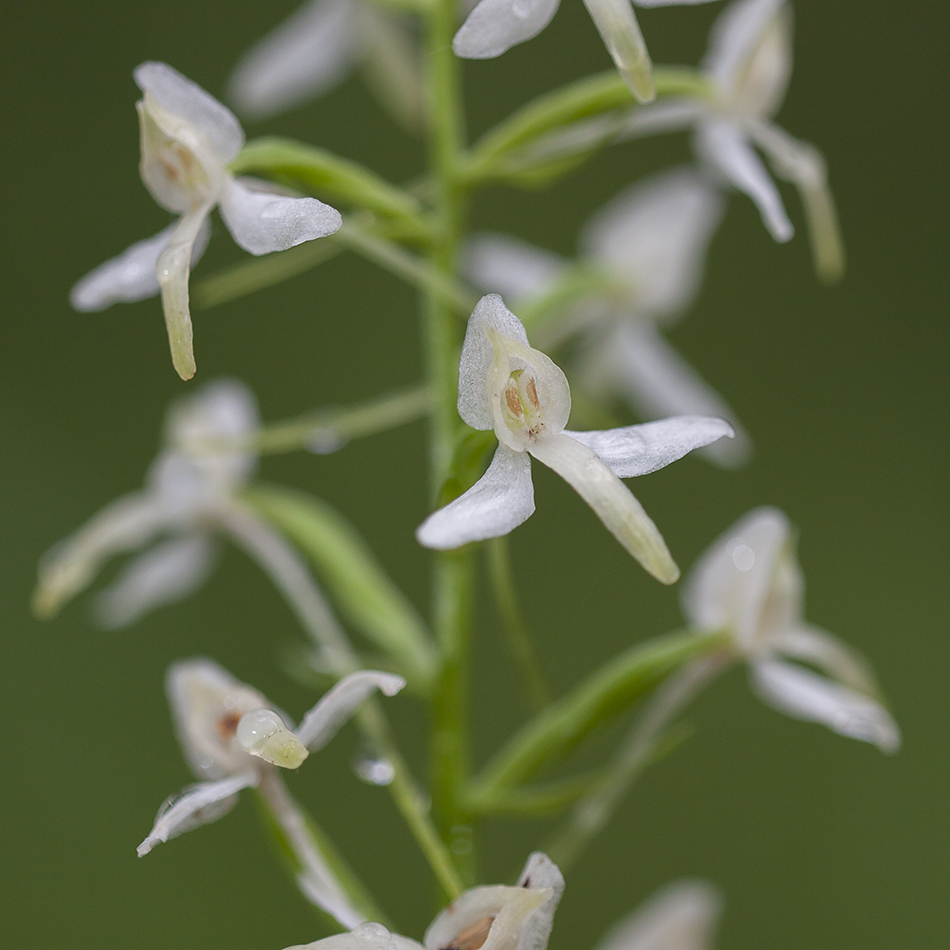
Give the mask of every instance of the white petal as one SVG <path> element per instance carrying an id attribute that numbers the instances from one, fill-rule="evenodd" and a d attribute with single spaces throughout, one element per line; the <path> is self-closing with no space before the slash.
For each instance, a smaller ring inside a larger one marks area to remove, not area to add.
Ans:
<path id="1" fill-rule="evenodd" d="M 498 234 L 481 234 L 473 237 L 466 246 L 463 252 L 462 270 L 473 283 L 484 290 L 505 296 L 515 300 L 545 292 L 558 278 L 568 265 L 565 259 L 556 254 L 533 246 L 517 238 Z"/>
<path id="2" fill-rule="evenodd" d="M 134 71 L 135 81 L 143 92 L 148 92 L 164 108 L 189 122 L 199 129 L 209 141 L 215 157 L 222 164 L 226 164 L 237 155 L 244 143 L 244 133 L 236 117 L 222 104 L 199 86 L 165 63 L 152 61 L 141 64 Z"/>
<path id="3" fill-rule="evenodd" d="M 647 8 L 668 6 L 677 5 L 697 5 L 703 3 L 712 2 L 712 0 L 633 0 L 636 6 Z"/>
<path id="4" fill-rule="evenodd" d="M 239 442 L 257 429 L 260 421 L 255 397 L 249 388 L 237 379 L 218 379 L 206 385 L 196 392 L 175 401 L 166 415 L 165 428 L 166 440 L 176 452 L 186 456 L 193 467 L 212 489 L 215 496 L 226 496 L 251 479 L 257 467 L 257 455 L 250 451 L 229 451 L 217 443 L 232 441 Z"/>
<path id="5" fill-rule="evenodd" d="M 821 723 L 839 734 L 875 744 L 884 752 L 893 753 L 899 749 L 901 741 L 899 729 L 891 714 L 876 701 L 847 687 L 832 682 L 808 670 L 779 661 L 762 660 L 754 662 L 751 667 L 753 687 L 762 700 L 782 712 L 799 719 Z"/>
<path id="6" fill-rule="evenodd" d="M 585 445 L 565 433 L 545 435 L 529 447 L 531 454 L 558 473 L 577 491 L 606 527 L 632 556 L 652 575 L 663 583 L 672 584 L 679 578 L 679 571 L 660 533 L 640 504 L 599 456 Z"/>
<path id="7" fill-rule="evenodd" d="M 459 57 L 474 59 L 493 58 L 502 54 L 512 46 L 532 38 L 546 27 L 557 10 L 560 0 L 481 0 L 465 21 L 453 39 L 453 50 Z"/>
<path id="8" fill-rule="evenodd" d="M 132 561 L 113 584 L 98 596 L 95 606 L 96 617 L 103 627 L 110 629 L 126 626 L 136 621 L 156 607 L 183 599 L 205 583 L 213 566 L 213 543 L 207 535 L 199 534 L 188 537 L 173 539 L 153 547 Z"/>
<path id="9" fill-rule="evenodd" d="M 364 670 L 349 675 L 335 685 L 304 717 L 296 732 L 299 739 L 311 751 L 317 751 L 325 745 L 353 715 L 362 704 L 377 690 L 388 696 L 393 696 L 405 686 L 405 679 L 394 674 Z"/>
<path id="10" fill-rule="evenodd" d="M 773 168 L 779 176 L 795 184 L 801 196 L 809 228 L 809 233 L 816 270 L 821 278 L 830 282 L 840 279 L 844 270 L 845 254 L 834 201 L 828 182 L 825 162 L 819 151 L 808 143 L 797 140 L 777 126 L 766 123 L 750 123 L 749 130 L 755 141 L 769 157 Z"/>
<path id="11" fill-rule="evenodd" d="M 416 530 L 416 539 L 425 547 L 442 550 L 458 547 L 469 542 L 503 536 L 525 521 L 535 511 L 533 485 L 531 478 L 530 459 L 526 453 L 519 453 L 499 444 L 491 464 L 483 476 L 471 489 L 448 505 L 430 515 Z"/>
<path id="12" fill-rule="evenodd" d="M 621 479 L 648 474 L 663 468 L 694 450 L 724 437 L 732 437 L 732 427 L 724 420 L 711 417 L 685 415 L 648 423 L 606 430 L 579 432 L 565 430 L 563 434 L 589 448 Z"/>
<path id="13" fill-rule="evenodd" d="M 878 691 L 877 679 L 868 661 L 861 654 L 832 634 L 814 626 L 802 624 L 785 630 L 771 641 L 772 648 L 785 657 L 806 662 L 818 667 L 832 679 L 859 692 L 874 696 Z"/>
<path id="14" fill-rule="evenodd" d="M 656 94 L 652 71 L 652 64 L 630 0 L 583 0 L 606 47 L 619 71 L 635 97 L 641 104 L 652 101 Z"/>
<path id="15" fill-rule="evenodd" d="M 33 596 L 33 611 L 41 617 L 51 617 L 70 599 L 90 584 L 103 563 L 114 554 L 141 547 L 165 527 L 166 519 L 160 506 L 146 493 L 130 493 L 111 503 L 71 536 L 60 542 L 44 555 L 39 564 L 37 588 Z"/>
<path id="16" fill-rule="evenodd" d="M 157 273 L 173 364 L 180 377 L 187 380 L 193 376 L 195 371 L 192 324 L 190 316 L 188 283 L 193 249 L 203 228 L 211 206 L 206 203 L 180 219 L 168 243 L 159 256 L 157 267 Z"/>
<path id="17" fill-rule="evenodd" d="M 458 937 L 467 931 L 487 929 L 487 935 L 479 931 L 477 939 L 482 938 L 481 950 L 544 950 L 547 944 L 555 911 L 563 890 L 564 882 L 559 870 L 546 856 L 539 852 L 531 855 L 517 887 L 485 886 L 469 889 L 438 915 L 426 932 L 424 942 L 426 950 L 441 950 L 459 945 Z"/>
<path id="18" fill-rule="evenodd" d="M 791 527 L 785 515 L 776 508 L 762 507 L 748 513 L 716 540 L 699 559 L 682 590 L 682 603 L 685 616 L 696 627 L 709 630 L 729 629 L 734 633 L 741 649 L 750 650 L 755 648 L 760 637 L 763 617 L 778 563 L 790 539 Z"/>
<path id="19" fill-rule="evenodd" d="M 421 950 L 421 945 L 415 941 L 395 933 L 391 933 L 379 923 L 364 923 L 348 933 L 337 934 L 303 945 L 295 945 L 284 950 Z"/>
<path id="20" fill-rule="evenodd" d="M 223 218 L 234 239 L 242 248 L 257 256 L 290 248 L 305 242 L 332 234 L 342 226 L 342 217 L 337 210 L 315 198 L 309 197 L 294 198 L 248 188 L 249 180 L 232 180 L 228 184 L 221 198 L 219 206 Z"/>
<path id="21" fill-rule="evenodd" d="M 466 423 L 476 429 L 485 430 L 495 427 L 494 416 L 486 383 L 495 354 L 485 329 L 489 327 L 504 336 L 527 346 L 528 342 L 526 331 L 520 320 L 509 311 L 498 294 L 490 294 L 481 298 L 469 319 L 460 358 L 458 408 L 459 414 Z"/>
<path id="22" fill-rule="evenodd" d="M 665 99 L 634 110 L 628 119 L 622 124 L 618 133 L 618 140 L 638 138 L 660 133 L 681 130 L 689 128 L 710 115 L 710 106 L 704 102 L 685 99 Z"/>
<path id="23" fill-rule="evenodd" d="M 707 246 L 722 217 L 724 202 L 718 190 L 691 169 L 679 168 L 650 178 L 622 192 L 592 217 L 581 234 L 581 245 L 585 254 L 612 271 L 630 287 L 632 301 L 638 314 L 659 318 L 685 308 L 693 299 L 700 285 Z"/>
<path id="24" fill-rule="evenodd" d="M 727 92 L 732 92 L 741 80 L 742 71 L 747 67 L 763 37 L 779 11 L 783 6 L 786 0 L 739 0 L 728 5 L 719 16 L 711 32 L 708 50 L 702 64 L 703 69 L 709 73 L 720 88 Z"/>
<path id="25" fill-rule="evenodd" d="M 748 195 L 759 209 L 764 225 L 777 242 L 789 241 L 795 232 L 787 215 L 777 188 L 740 128 L 728 122 L 705 122 L 697 129 L 695 141 L 698 152 L 720 172 L 734 187 Z"/>
<path id="26" fill-rule="evenodd" d="M 623 321 L 601 347 L 600 368 L 615 384 L 636 412 L 647 418 L 660 418 L 671 415 L 701 415 L 728 419 L 736 437 L 716 441 L 701 450 L 702 454 L 717 464 L 729 467 L 740 465 L 747 459 L 751 449 L 749 437 L 738 423 L 731 408 L 667 342 L 654 326 L 645 322 Z"/>
<path id="27" fill-rule="evenodd" d="M 653 896 L 635 912 L 617 924 L 597 946 L 597 950 L 708 950 L 712 945 L 712 932 L 721 913 L 722 899 L 714 887 L 702 881 L 683 881 L 672 884 Z"/>
<path id="28" fill-rule="evenodd" d="M 257 784 L 257 773 L 250 771 L 215 782 L 205 782 L 190 786 L 166 802 L 159 811 L 154 825 L 150 833 L 137 849 L 139 857 L 148 854 L 155 846 L 194 828 L 218 819 L 232 809 L 237 802 L 237 793 L 243 789 Z"/>
<path id="29" fill-rule="evenodd" d="M 117 302 L 132 302 L 153 296 L 160 291 L 156 271 L 158 258 L 175 229 L 175 225 L 171 225 L 155 236 L 135 243 L 120 255 L 104 263 L 77 282 L 70 292 L 70 302 L 74 309 L 83 312 L 94 312 L 103 310 Z"/>
<path id="30" fill-rule="evenodd" d="M 356 54 L 355 9 L 351 0 L 310 0 L 250 49 L 239 62 L 228 83 L 229 97 L 241 113 L 251 118 L 260 119 L 285 111 L 327 91 L 343 79 L 351 67 Z"/>
<path id="31" fill-rule="evenodd" d="M 218 779 L 252 770 L 256 767 L 255 760 L 233 742 L 239 721 L 248 712 L 273 706 L 261 693 L 238 680 L 211 659 L 196 658 L 177 662 L 170 667 L 166 676 L 166 689 L 179 741 L 193 773 L 200 778 Z"/>

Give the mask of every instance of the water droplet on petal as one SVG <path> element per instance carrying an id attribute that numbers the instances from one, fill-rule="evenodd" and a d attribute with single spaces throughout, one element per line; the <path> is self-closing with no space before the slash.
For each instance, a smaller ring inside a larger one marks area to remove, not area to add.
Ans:
<path id="1" fill-rule="evenodd" d="M 756 558 L 754 550 L 746 544 L 739 542 L 732 548 L 732 559 L 735 566 L 738 570 L 745 572 L 751 570 L 754 565 Z"/>
<path id="2" fill-rule="evenodd" d="M 387 759 L 366 754 L 359 757 L 354 764 L 354 770 L 359 778 L 369 784 L 380 786 L 388 786 L 394 778 L 394 768 L 391 762 Z"/>

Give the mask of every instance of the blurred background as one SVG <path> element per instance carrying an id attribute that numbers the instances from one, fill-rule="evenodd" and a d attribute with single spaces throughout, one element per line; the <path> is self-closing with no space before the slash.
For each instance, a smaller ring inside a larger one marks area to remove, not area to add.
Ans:
<path id="1" fill-rule="evenodd" d="M 711 249 L 704 289 L 671 341 L 736 409 L 757 444 L 751 464 L 731 474 L 691 458 L 634 486 L 684 569 L 726 527 L 756 504 L 776 504 L 800 527 L 809 619 L 865 651 L 878 670 L 906 739 L 897 757 L 778 715 L 751 697 L 741 669 L 718 681 L 689 713 L 697 733 L 638 786 L 611 828 L 572 870 L 552 941 L 553 950 L 583 950 L 657 887 L 683 876 L 711 879 L 727 899 L 718 945 L 729 950 L 945 948 L 950 927 L 947 572 L 950 567 L 946 190 L 945 4 L 923 3 L 901 12 L 882 0 L 798 0 L 796 12 L 796 67 L 780 124 L 824 150 L 843 224 L 850 266 L 844 284 L 828 290 L 814 280 L 796 194 L 783 192 L 800 234 L 786 247 L 772 243 L 748 199 L 734 195 Z M 297 716 L 314 698 L 280 671 L 279 655 L 301 637 L 286 606 L 243 555 L 229 548 L 208 585 L 188 601 L 155 612 L 131 630 L 106 633 L 92 626 L 86 595 L 50 623 L 35 622 L 27 608 L 38 556 L 113 498 L 139 486 L 159 443 L 163 411 L 171 398 L 221 375 L 239 377 L 255 389 L 266 421 L 331 403 L 346 404 L 418 380 L 421 362 L 413 293 L 349 253 L 272 290 L 195 315 L 198 376 L 186 385 L 173 374 L 157 300 L 80 316 L 67 305 L 68 290 L 80 276 L 168 221 L 141 186 L 132 69 L 144 59 L 165 60 L 218 96 L 242 51 L 296 7 L 294 1 L 142 4 L 91 0 L 18 8 L 3 27 L 6 333 L 0 356 L 3 526 L 3 724 L 9 744 L 3 781 L 0 911 L 6 945 L 274 950 L 325 935 L 271 854 L 249 795 L 230 816 L 136 859 L 135 850 L 162 799 L 191 780 L 170 728 L 161 678 L 175 658 L 209 654 Z M 539 512 L 511 540 L 529 592 L 525 604 L 547 675 L 558 693 L 630 643 L 679 625 L 678 595 L 639 572 L 563 482 L 535 465 Z M 418 606 L 426 607 L 426 558 L 410 534 L 426 512 L 422 427 L 416 424 L 321 457 L 301 453 L 264 459 L 263 477 L 310 490 L 346 513 Z M 350 728 L 291 782 L 410 935 L 419 938 L 431 915 L 429 877 L 383 791 L 358 783 L 351 770 L 360 742 Z M 548 194 L 497 188 L 478 197 L 473 221 L 570 254 L 586 216 L 634 178 L 690 158 L 685 134 L 610 149 Z M 581 3 L 566 0 L 548 31 L 499 59 L 465 67 L 475 135 L 537 93 L 610 64 Z M 397 182 L 421 171 L 421 147 L 387 121 L 358 77 L 319 102 L 246 131 L 295 136 L 357 159 Z M 489 610 L 481 610 L 474 693 L 479 762 L 524 719 Z M 719 5 L 643 11 L 640 20 L 657 63 L 697 63 Z M 506 879 L 547 835 L 548 825 L 497 822 L 484 830 L 485 880 Z M 422 720 L 409 698 L 388 704 L 416 764 L 424 744 Z M 243 258 L 219 222 L 196 279 Z"/>

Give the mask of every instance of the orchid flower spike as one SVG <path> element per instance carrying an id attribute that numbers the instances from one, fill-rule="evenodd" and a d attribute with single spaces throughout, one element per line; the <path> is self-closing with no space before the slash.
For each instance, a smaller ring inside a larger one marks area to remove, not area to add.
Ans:
<path id="1" fill-rule="evenodd" d="M 296 730 L 286 715 L 276 710 L 260 692 L 237 680 L 215 662 L 202 658 L 178 662 L 170 668 L 165 682 L 182 752 L 199 781 L 166 801 L 159 811 L 152 829 L 138 848 L 139 857 L 149 853 L 157 844 L 225 815 L 236 804 L 238 791 L 255 786 L 270 803 L 276 821 L 286 820 L 288 837 L 292 839 L 298 823 L 285 789 L 277 780 L 275 768 L 295 769 L 327 743 L 377 689 L 387 696 L 396 695 L 406 683 L 400 676 L 374 671 L 358 671 L 339 681 L 305 716 Z M 319 856 L 311 856 L 305 890 L 314 902 L 347 926 L 355 926 L 365 919 L 353 908 Z"/>
<path id="2" fill-rule="evenodd" d="M 595 432 L 573 432 L 565 429 L 571 409 L 570 390 L 564 373 L 545 355 L 529 346 L 524 325 L 505 306 L 501 297 L 494 294 L 481 298 L 469 321 L 460 359 L 458 409 L 463 420 L 477 430 L 493 429 L 500 443 L 487 472 L 468 492 L 428 517 L 416 531 L 417 540 L 428 548 L 447 549 L 509 533 L 533 513 L 535 505 L 529 455 L 533 456 L 563 477 L 582 497 L 621 544 L 652 575 L 667 585 L 676 581 L 680 573 L 654 523 L 619 479 L 654 472 L 698 447 L 734 433 L 724 420 L 697 416 L 685 416 L 642 425 Z"/>
<path id="3" fill-rule="evenodd" d="M 354 67 L 362 63 L 372 89 L 395 117 L 410 127 L 420 126 L 424 111 L 424 92 L 421 79 L 421 58 L 416 39 L 404 17 L 360 0 L 309 0 L 256 44 L 242 58 L 228 81 L 229 98 L 241 115 L 251 119 L 267 119 L 325 93 L 344 80 Z"/>
<path id="4" fill-rule="evenodd" d="M 794 552 L 793 530 L 784 514 L 773 508 L 758 508 L 741 519 L 711 546 L 694 568 L 683 593 L 683 611 L 692 625 L 701 630 L 728 630 L 732 635 L 732 651 L 749 664 L 753 689 L 765 703 L 793 717 L 824 724 L 837 733 L 876 744 L 883 752 L 896 753 L 901 741 L 898 726 L 881 701 L 874 675 L 865 659 L 828 632 L 807 624 L 802 620 L 804 580 Z M 799 661 L 822 670 L 823 676 L 795 661 Z"/>
<path id="5" fill-rule="evenodd" d="M 162 208 L 181 216 L 177 222 L 154 237 L 138 243 L 84 277 L 71 291 L 71 303 L 78 311 L 99 311 L 118 301 L 135 301 L 161 293 L 173 363 L 181 378 L 190 379 L 195 371 L 188 289 L 190 267 L 201 255 L 208 237 L 208 214 L 217 205 L 234 240 L 251 254 L 260 255 L 288 248 L 336 232 L 343 222 L 339 212 L 314 198 L 290 197 L 277 193 L 271 184 L 251 179 L 236 179 L 226 167 L 244 145 L 244 132 L 233 114 L 209 94 L 165 63 L 145 62 L 134 70 L 135 80 L 145 95 L 137 104 L 141 131 L 141 175 L 148 190 Z"/>
<path id="6" fill-rule="evenodd" d="M 560 0 L 480 0 L 454 37 L 453 50 L 459 57 L 471 59 L 495 58 L 514 46 L 539 34 L 549 23 L 557 11 Z M 583 0 L 604 43 L 623 78 L 638 101 L 649 102 L 655 98 L 652 64 L 632 6 L 651 7 L 704 3 L 710 0 Z"/>
<path id="7" fill-rule="evenodd" d="M 787 0 L 736 0 L 725 9 L 714 26 L 703 66 L 714 92 L 712 99 L 670 99 L 639 111 L 628 121 L 625 134 L 629 137 L 682 128 L 694 127 L 697 152 L 731 185 L 748 195 L 755 203 L 770 234 L 779 242 L 789 241 L 795 232 L 776 186 L 752 146 L 757 146 L 769 159 L 776 175 L 795 184 L 801 194 L 808 222 L 816 271 L 827 282 L 841 278 L 844 267 L 844 252 L 824 160 L 815 147 L 794 138 L 772 121 L 784 98 L 792 68 L 792 15 Z"/>
<path id="8" fill-rule="evenodd" d="M 586 391 L 595 396 L 620 395 L 642 418 L 655 419 L 674 414 L 710 415 L 728 419 L 737 433 L 733 440 L 719 440 L 699 451 L 711 460 L 729 468 L 746 459 L 751 444 L 728 405 L 666 341 L 659 329 L 673 324 L 693 301 L 700 288 L 707 246 L 722 217 L 723 201 L 719 191 L 707 179 L 688 168 L 678 168 L 651 177 L 621 192 L 591 218 L 582 232 L 580 266 L 603 275 L 603 287 L 586 293 L 540 327 L 546 342 L 555 343 L 573 333 L 584 334 L 583 349 L 578 369 Z M 518 300 L 543 299 L 570 273 L 570 263 L 556 255 L 504 236 L 484 235 L 470 243 L 466 257 L 468 274 L 476 284 Z"/>
<path id="9" fill-rule="evenodd" d="M 668 886 L 653 896 L 639 909 L 616 925 L 598 945 L 596 950 L 709 950 L 712 945 L 712 934 L 721 912 L 721 898 L 713 887 L 703 881 L 681 881 Z"/>
<path id="10" fill-rule="evenodd" d="M 240 439 L 256 429 L 259 421 L 254 397 L 244 385 L 234 380 L 219 380 L 174 403 L 166 419 L 166 446 L 149 469 L 144 489 L 123 496 L 110 504 L 70 537 L 59 543 L 41 560 L 33 605 L 35 614 L 48 618 L 91 583 L 101 566 L 114 554 L 146 548 L 96 601 L 98 620 L 109 628 L 128 625 L 158 606 L 179 600 L 196 590 L 206 580 L 215 559 L 214 529 L 227 515 L 234 497 L 255 473 L 257 460 L 253 453 L 215 447 L 215 441 Z M 162 535 L 170 535 L 169 540 L 155 541 Z"/>
<path id="11" fill-rule="evenodd" d="M 543 853 L 535 852 L 529 858 L 516 886 L 482 886 L 467 890 L 437 916 L 426 932 L 423 943 L 426 950 L 545 950 L 553 923 L 553 918 L 564 888 L 564 880 L 558 867 Z"/>

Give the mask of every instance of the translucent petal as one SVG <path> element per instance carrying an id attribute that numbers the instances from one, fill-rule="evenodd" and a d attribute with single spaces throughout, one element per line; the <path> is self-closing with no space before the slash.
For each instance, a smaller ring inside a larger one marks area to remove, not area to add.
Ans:
<path id="1" fill-rule="evenodd" d="M 837 281 L 844 275 L 845 253 L 833 196 L 828 183 L 826 164 L 821 154 L 814 146 L 796 139 L 779 127 L 768 123 L 749 123 L 749 133 L 767 155 L 776 174 L 796 185 L 801 196 L 808 224 L 813 257 L 818 276 L 827 282 Z"/>
<path id="2" fill-rule="evenodd" d="M 689 621 L 698 628 L 711 630 L 728 629 L 734 633 L 739 649 L 753 652 L 763 637 L 761 626 L 778 564 L 790 540 L 791 526 L 783 513 L 776 508 L 764 507 L 754 510 L 739 520 L 713 543 L 694 566 L 682 592 L 683 611 Z"/>
<path id="3" fill-rule="evenodd" d="M 424 936 L 425 950 L 443 950 L 450 947 L 462 950 L 479 947 L 483 950 L 544 950 L 547 944 L 556 908 L 564 887 L 563 878 L 555 865 L 543 854 L 535 853 L 530 858 L 517 886 L 483 886 L 467 890 L 436 917 Z"/>
<path id="4" fill-rule="evenodd" d="M 308 757 L 308 751 L 299 738 L 288 726 L 276 711 L 268 709 L 260 709 L 246 712 L 238 722 L 235 735 L 236 742 L 246 752 L 280 768 L 297 769 Z"/>
<path id="5" fill-rule="evenodd" d="M 364 670 L 349 675 L 335 685 L 304 717 L 296 732 L 299 739 L 311 751 L 316 751 L 324 746 L 353 715 L 362 704 L 377 690 L 388 696 L 393 696 L 405 686 L 405 679 L 394 674 Z"/>
<path id="6" fill-rule="evenodd" d="M 653 422 L 612 429 L 580 432 L 565 430 L 563 434 L 592 450 L 618 478 L 628 478 L 648 474 L 663 468 L 694 450 L 724 437 L 732 437 L 732 427 L 722 419 L 703 416 L 680 416 Z"/>
<path id="7" fill-rule="evenodd" d="M 159 256 L 157 267 L 157 273 L 173 364 L 180 377 L 187 380 L 193 376 L 195 371 L 192 324 L 190 316 L 188 283 L 193 249 L 211 206 L 203 205 L 181 218 L 168 243 Z"/>
<path id="8" fill-rule="evenodd" d="M 856 691 L 828 680 L 810 671 L 794 665 L 774 660 L 760 660 L 752 664 L 752 686 L 761 699 L 781 712 L 799 719 L 821 723 L 839 734 L 875 744 L 884 752 L 893 753 L 899 749 L 901 740 L 899 728 L 890 713 L 875 700 Z"/>
<path id="9" fill-rule="evenodd" d="M 132 624 L 156 607 L 175 602 L 191 594 L 205 583 L 211 571 L 214 551 L 212 540 L 207 535 L 199 534 L 183 538 L 175 538 L 154 546 L 133 560 L 114 583 L 96 598 L 95 613 L 100 624 L 105 628 L 112 629 Z"/>
<path id="10" fill-rule="evenodd" d="M 290 248 L 302 243 L 332 234 L 342 226 L 342 217 L 336 209 L 312 197 L 288 197 L 267 191 L 252 190 L 250 179 L 236 180 L 232 179 L 223 192 L 219 205 L 222 216 L 235 241 L 244 249 L 256 256 Z"/>
<path id="11" fill-rule="evenodd" d="M 536 247 L 517 238 L 498 234 L 481 234 L 473 237 L 464 248 L 462 268 L 467 277 L 480 288 L 515 300 L 544 292 L 560 275 L 569 264 L 559 255 Z"/>
<path id="12" fill-rule="evenodd" d="M 635 97 L 640 103 L 647 103 L 653 100 L 656 94 L 652 71 L 652 64 L 630 0 L 583 0 L 606 47 L 619 71 Z"/>
<path id="13" fill-rule="evenodd" d="M 771 640 L 770 646 L 784 657 L 809 663 L 818 667 L 832 679 L 859 692 L 873 696 L 879 693 L 877 679 L 870 664 L 865 657 L 831 633 L 810 625 L 800 624 L 786 630 Z"/>
<path id="14" fill-rule="evenodd" d="M 704 122 L 698 127 L 695 139 L 698 153 L 720 172 L 728 182 L 751 198 L 758 208 L 767 229 L 777 242 L 789 241 L 795 232 L 787 215 L 777 188 L 760 160 L 748 142 L 742 129 L 728 122 Z"/>
<path id="15" fill-rule="evenodd" d="M 228 163 L 237 155 L 244 143 L 244 133 L 236 117 L 222 104 L 199 86 L 165 63 L 152 61 L 141 64 L 134 71 L 135 81 L 143 92 L 148 92 L 161 106 L 195 126 L 209 141 L 215 157 L 221 165 Z"/>
<path id="16" fill-rule="evenodd" d="M 631 288 L 631 303 L 639 314 L 659 318 L 685 308 L 692 300 L 699 288 L 708 244 L 722 217 L 724 202 L 718 190 L 691 169 L 679 168 L 653 177 L 621 192 L 589 220 L 581 236 L 581 245 L 585 254 L 612 271 Z"/>
<path id="17" fill-rule="evenodd" d="M 232 809 L 237 802 L 237 793 L 243 789 L 257 784 L 258 776 L 253 770 L 220 781 L 200 783 L 187 788 L 180 794 L 169 799 L 160 809 L 151 832 L 137 848 L 138 857 L 148 854 L 155 846 L 194 828 L 218 819 Z"/>
<path id="18" fill-rule="evenodd" d="M 416 531 L 416 538 L 423 546 L 441 550 L 455 548 L 470 542 L 503 536 L 525 521 L 535 511 L 533 485 L 531 478 L 530 459 L 526 453 L 519 453 L 499 444 L 491 464 L 483 476 L 471 489 L 448 505 L 430 515 Z"/>
<path id="19" fill-rule="evenodd" d="M 343 79 L 351 68 L 357 52 L 354 5 L 352 0 L 310 0 L 251 48 L 239 62 L 228 82 L 228 97 L 246 117 L 260 119 L 285 111 L 329 90 Z"/>
<path id="20" fill-rule="evenodd" d="M 498 294 L 489 294 L 479 301 L 469 320 L 460 358 L 459 377 L 458 411 L 463 420 L 475 429 L 486 430 L 494 427 L 494 416 L 487 384 L 488 376 L 495 354 L 485 328 L 490 327 L 507 338 L 528 345 L 527 334 L 521 321 L 509 311 Z"/>
<path id="21" fill-rule="evenodd" d="M 165 525 L 165 516 L 159 505 L 146 493 L 130 493 L 111 503 L 71 536 L 63 540 L 44 555 L 39 564 L 37 585 L 32 602 L 34 612 L 43 619 L 55 615 L 67 601 L 87 587 L 106 560 L 117 553 L 138 548 L 149 542 Z"/>
<path id="22" fill-rule="evenodd" d="M 713 930 L 721 914 L 722 900 L 715 888 L 703 881 L 682 881 L 670 885 L 654 895 L 632 914 L 617 924 L 597 946 L 596 950 L 707 950 L 712 947 Z"/>
<path id="23" fill-rule="evenodd" d="M 476 59 L 493 58 L 502 54 L 512 46 L 532 38 L 542 31 L 553 17 L 559 6 L 559 0 L 481 0 L 467 18 L 453 39 L 453 49 L 458 57 Z"/>
<path id="24" fill-rule="evenodd" d="M 245 772 L 256 767 L 255 760 L 233 742 L 238 724 L 245 713 L 262 708 L 275 708 L 261 693 L 238 680 L 211 659 L 195 658 L 174 663 L 166 674 L 166 689 L 175 722 L 177 735 L 184 754 L 195 775 L 201 778 L 217 779 Z"/>
<path id="25" fill-rule="evenodd" d="M 709 73 L 720 88 L 728 94 L 734 92 L 745 69 L 755 54 L 756 48 L 786 0 L 739 0 L 728 5 L 717 19 L 711 32 L 708 49 L 702 63 L 702 68 Z"/>
<path id="26" fill-rule="evenodd" d="M 751 445 L 748 435 L 738 424 L 730 407 L 668 343 L 651 323 L 624 321 L 599 348 L 601 352 L 597 364 L 600 374 L 608 376 L 637 413 L 646 418 L 661 418 L 672 415 L 698 415 L 724 418 L 729 421 L 735 434 L 734 439 L 720 438 L 699 451 L 720 466 L 733 467 L 742 464 L 750 455 Z"/>
<path id="27" fill-rule="evenodd" d="M 631 555 L 652 575 L 665 584 L 672 584 L 679 578 L 679 571 L 660 533 L 640 504 L 601 458 L 588 447 L 565 433 L 546 435 L 529 446 L 529 451 L 540 461 L 561 475 L 581 496 L 607 528 Z"/>

